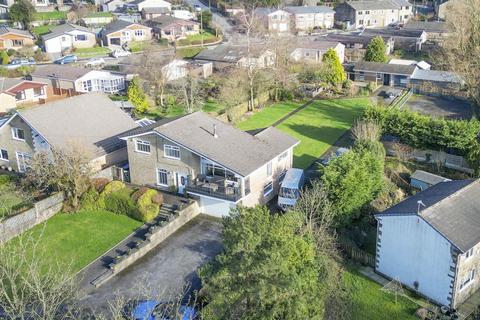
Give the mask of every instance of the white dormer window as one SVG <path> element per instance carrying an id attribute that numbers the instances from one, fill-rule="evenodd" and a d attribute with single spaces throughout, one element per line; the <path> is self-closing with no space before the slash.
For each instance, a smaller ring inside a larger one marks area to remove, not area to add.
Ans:
<path id="1" fill-rule="evenodd" d="M 175 160 L 180 160 L 180 148 L 176 146 L 168 145 L 164 145 L 164 155 L 166 158 L 177 159 Z"/>
<path id="2" fill-rule="evenodd" d="M 19 128 L 13 127 L 12 130 L 12 135 L 13 139 L 21 141 L 25 141 L 25 134 L 24 130 Z"/>
<path id="3" fill-rule="evenodd" d="M 150 154 L 150 142 L 136 139 L 135 142 L 135 151 L 141 153 Z"/>

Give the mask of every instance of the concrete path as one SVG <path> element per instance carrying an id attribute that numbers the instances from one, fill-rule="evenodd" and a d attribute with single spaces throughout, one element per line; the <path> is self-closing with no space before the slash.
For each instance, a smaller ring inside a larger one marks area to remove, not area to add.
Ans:
<path id="1" fill-rule="evenodd" d="M 373 268 L 367 266 L 363 266 L 359 268 L 358 267 L 358 271 L 365 276 L 370 279 L 374 281 L 383 286 L 385 286 L 388 282 L 389 284 L 389 280 L 381 276 L 374 272 Z"/>

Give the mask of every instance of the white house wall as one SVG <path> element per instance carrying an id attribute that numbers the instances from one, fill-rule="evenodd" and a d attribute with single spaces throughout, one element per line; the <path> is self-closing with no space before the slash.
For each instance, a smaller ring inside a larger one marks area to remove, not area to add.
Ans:
<path id="1" fill-rule="evenodd" d="M 229 215 L 231 208 L 235 208 L 235 204 L 232 202 L 225 201 L 218 199 L 204 196 L 200 196 L 199 200 L 199 204 L 201 213 L 220 218 Z"/>
<path id="2" fill-rule="evenodd" d="M 418 291 L 422 294 L 439 303 L 445 305 L 450 305 L 450 286 L 454 276 L 449 267 L 454 266 L 451 254 L 451 244 L 440 234 L 422 219 L 415 215 L 409 216 L 392 216 L 386 217 L 378 217 L 377 257 L 376 271 L 392 279 L 398 277 L 403 284 L 414 289 L 414 283 L 418 281 Z"/>

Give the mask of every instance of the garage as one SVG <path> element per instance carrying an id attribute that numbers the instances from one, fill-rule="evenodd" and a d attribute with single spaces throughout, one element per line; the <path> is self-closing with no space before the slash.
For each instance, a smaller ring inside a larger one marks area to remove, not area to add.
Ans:
<path id="1" fill-rule="evenodd" d="M 212 198 L 210 197 L 200 196 L 199 201 L 200 208 L 201 212 L 208 215 L 217 217 L 221 217 L 229 215 L 230 209 L 235 207 L 235 203 Z"/>

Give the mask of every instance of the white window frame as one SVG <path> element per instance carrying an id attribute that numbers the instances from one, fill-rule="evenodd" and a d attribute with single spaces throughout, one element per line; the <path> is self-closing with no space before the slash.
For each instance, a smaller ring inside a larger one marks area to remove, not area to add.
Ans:
<path id="1" fill-rule="evenodd" d="M 168 187 L 168 171 L 164 169 L 161 169 L 157 168 L 156 171 L 157 185 L 161 186 Z M 160 178 L 160 174 L 165 174 L 165 182 L 167 183 L 161 183 Z"/>
<path id="2" fill-rule="evenodd" d="M 0 160 L 5 161 L 9 161 L 9 159 L 8 150 L 0 148 Z M 3 155 L 5 151 L 6 157 L 6 159 Z"/>
<path id="3" fill-rule="evenodd" d="M 14 127 L 11 128 L 12 134 L 12 138 L 15 140 L 21 141 L 25 141 L 25 130 L 20 128 Z M 19 130 L 23 131 L 23 135 L 24 137 L 23 139 L 18 137 L 18 134 Z"/>
<path id="4" fill-rule="evenodd" d="M 30 158 L 28 159 L 31 160 L 31 156 L 29 153 L 21 152 L 16 152 L 16 156 L 17 160 L 18 171 L 22 173 L 26 172 L 27 169 L 31 167 L 26 162 L 26 158 Z M 22 162 L 20 161 L 21 159 L 22 161 Z"/>
<path id="5" fill-rule="evenodd" d="M 170 145 L 165 144 L 164 147 L 164 157 L 167 158 L 172 159 L 179 160 L 181 159 L 180 152 L 180 147 L 176 146 Z M 167 155 L 167 150 L 169 151 L 178 152 L 178 157 L 175 156 Z"/>
<path id="6" fill-rule="evenodd" d="M 464 278 L 461 283 L 460 286 L 460 291 L 461 291 L 468 287 L 474 282 L 475 278 L 475 273 L 476 273 L 475 269 L 471 269 L 468 273 L 468 275 L 466 279 Z"/>
<path id="7" fill-rule="evenodd" d="M 285 169 L 279 174 L 278 179 L 279 183 L 281 183 L 283 181 L 288 170 L 286 169 Z"/>
<path id="8" fill-rule="evenodd" d="M 136 29 L 134 32 L 135 37 L 144 37 L 145 35 L 145 33 L 143 29 Z"/>
<path id="9" fill-rule="evenodd" d="M 267 176 L 270 177 L 272 176 L 273 172 L 273 168 L 272 161 L 269 161 L 271 162 L 267 163 L 266 170 Z"/>
<path id="10" fill-rule="evenodd" d="M 134 139 L 135 146 L 135 150 L 136 152 L 146 154 L 150 154 L 151 150 L 151 146 L 150 142 L 138 139 Z M 138 147 L 139 143 L 140 144 L 144 146 L 148 146 L 149 151 L 140 150 Z"/>
<path id="11" fill-rule="evenodd" d="M 270 195 L 273 191 L 273 181 L 270 181 L 266 183 L 263 187 L 263 196 L 266 197 Z M 265 189 L 269 186 L 270 186 L 266 192 Z"/>

